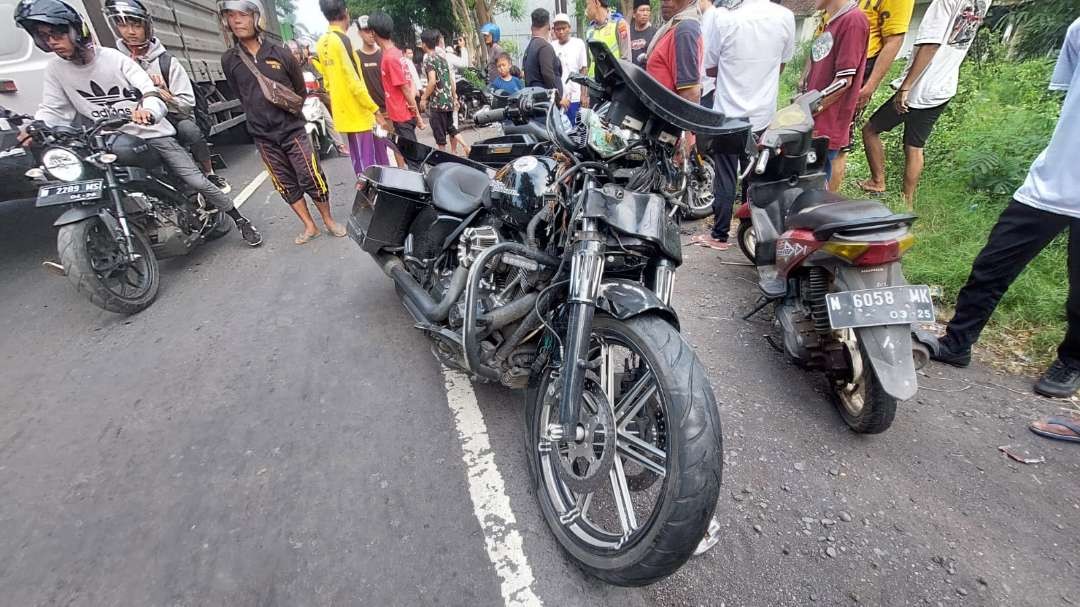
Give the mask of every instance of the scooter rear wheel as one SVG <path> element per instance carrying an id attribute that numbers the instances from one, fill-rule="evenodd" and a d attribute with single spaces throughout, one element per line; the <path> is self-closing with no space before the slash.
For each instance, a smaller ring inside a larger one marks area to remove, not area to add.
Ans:
<path id="1" fill-rule="evenodd" d="M 753 231 L 753 226 L 750 220 L 744 219 L 740 221 L 737 233 L 737 241 L 740 249 L 744 255 L 751 263 L 756 263 L 756 238 Z"/>
<path id="2" fill-rule="evenodd" d="M 834 403 L 841 416 L 850 428 L 857 433 L 874 434 L 883 432 L 890 427 L 895 416 L 897 401 L 884 390 L 861 342 L 853 331 L 847 330 L 843 340 L 849 362 L 849 378 L 833 379 L 832 390 Z"/>

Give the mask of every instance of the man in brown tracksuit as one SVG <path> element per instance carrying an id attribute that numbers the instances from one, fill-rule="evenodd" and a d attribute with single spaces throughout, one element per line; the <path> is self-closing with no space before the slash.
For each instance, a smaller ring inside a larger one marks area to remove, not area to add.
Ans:
<path id="1" fill-rule="evenodd" d="M 293 114 L 271 103 L 262 92 L 258 79 L 245 62 L 245 58 L 264 76 L 290 88 L 300 96 L 305 96 L 305 85 L 300 66 L 288 50 L 261 37 L 264 10 L 259 0 L 224 0 L 218 3 L 223 21 L 238 43 L 222 55 L 222 65 L 227 81 L 240 98 L 245 109 L 247 127 L 254 140 L 275 188 L 297 215 L 304 225 L 304 232 L 296 237 L 295 244 L 304 244 L 320 235 L 303 196 L 308 195 L 315 204 L 329 233 L 338 237 L 346 236 L 346 229 L 334 221 L 331 215 L 328 186 L 305 128 L 303 115 Z"/>

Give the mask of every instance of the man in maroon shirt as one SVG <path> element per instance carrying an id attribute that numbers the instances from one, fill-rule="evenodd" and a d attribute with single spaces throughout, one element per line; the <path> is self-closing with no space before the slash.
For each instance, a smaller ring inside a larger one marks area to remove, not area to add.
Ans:
<path id="1" fill-rule="evenodd" d="M 823 32 L 814 39 L 808 59 L 808 68 L 804 82 L 803 90 L 823 90 L 837 81 L 844 81 L 844 86 L 824 99 L 821 110 L 815 118 L 814 136 L 829 137 L 826 171 L 830 191 L 839 190 L 840 183 L 832 183 L 832 162 L 843 148 L 849 144 L 851 133 L 849 127 L 854 117 L 865 67 L 869 33 L 869 22 L 854 0 L 816 0 L 816 7 L 830 15 Z"/>
<path id="2" fill-rule="evenodd" d="M 703 55 L 700 16 L 696 0 L 663 0 L 661 6 L 662 16 L 666 21 L 653 38 L 646 52 L 646 70 L 654 78 L 662 84 L 688 100 L 698 103 L 701 95 L 700 72 Z"/>
<path id="3" fill-rule="evenodd" d="M 390 39 L 393 29 L 393 20 L 387 13 L 377 12 L 369 16 L 368 24 L 374 33 L 377 42 L 382 49 L 381 78 L 386 99 L 387 114 L 398 136 L 417 141 L 416 129 L 425 129 L 416 100 L 418 83 L 412 81 L 404 62 L 408 61 Z"/>

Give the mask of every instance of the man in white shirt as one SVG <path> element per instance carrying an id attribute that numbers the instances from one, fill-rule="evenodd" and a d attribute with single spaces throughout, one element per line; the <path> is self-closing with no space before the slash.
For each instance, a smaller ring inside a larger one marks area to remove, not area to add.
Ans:
<path id="1" fill-rule="evenodd" d="M 709 32 L 704 48 L 703 72 L 714 88 L 713 109 L 729 116 L 748 118 L 755 133 L 762 131 L 767 127 L 776 109 L 780 74 L 793 55 L 795 43 L 795 19 L 791 10 L 768 0 L 745 0 L 734 8 L 716 8 L 705 14 L 702 32 Z M 696 236 L 693 242 L 719 250 L 727 250 L 732 208 L 735 198 L 740 157 L 736 154 L 715 154 L 714 209 L 715 222 L 711 234 Z"/>
<path id="2" fill-rule="evenodd" d="M 582 39 L 570 35 L 571 25 L 569 16 L 564 12 L 556 15 L 553 21 L 553 28 L 556 39 L 551 43 L 562 66 L 562 76 L 564 92 L 562 104 L 567 117 L 572 125 L 576 124 L 577 114 L 580 108 L 582 91 L 580 85 L 569 80 L 570 76 L 577 74 L 586 74 L 588 69 L 588 54 L 586 44 Z"/>
<path id="3" fill-rule="evenodd" d="M 885 192 L 884 149 L 879 133 L 890 131 L 902 122 L 905 126 L 904 137 L 905 165 L 902 193 L 909 210 L 913 209 L 915 192 L 924 162 L 923 149 L 936 121 L 957 90 L 960 67 L 990 6 L 990 0 L 934 0 L 923 17 L 916 37 L 914 54 L 903 75 L 891 84 L 898 91 L 874 113 L 862 130 L 864 145 L 872 177 L 859 185 L 866 191 Z"/>
<path id="4" fill-rule="evenodd" d="M 716 9 L 712 0 L 698 0 L 698 7 L 701 14 L 701 30 L 703 47 L 703 52 L 715 43 L 715 23 L 710 17 L 710 13 Z M 713 107 L 713 94 L 716 84 L 715 78 L 710 77 L 706 74 L 704 69 L 702 69 L 701 78 L 701 104 L 706 107 Z"/>

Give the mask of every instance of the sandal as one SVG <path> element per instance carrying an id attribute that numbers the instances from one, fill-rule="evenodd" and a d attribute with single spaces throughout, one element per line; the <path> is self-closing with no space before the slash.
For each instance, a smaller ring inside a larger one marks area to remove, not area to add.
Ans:
<path id="1" fill-rule="evenodd" d="M 725 241 L 719 241 L 706 234 L 699 234 L 691 237 L 691 244 L 698 245 L 720 251 L 725 251 L 730 248 L 731 244 Z"/>
<path id="2" fill-rule="evenodd" d="M 327 233 L 335 237 L 341 238 L 347 236 L 347 230 L 339 224 L 335 223 L 333 228 L 327 228 Z"/>
<path id="3" fill-rule="evenodd" d="M 1060 416 L 1052 416 L 1043 420 L 1032 421 L 1029 425 L 1029 429 L 1036 434 L 1051 439 L 1080 443 L 1080 417 L 1075 416 L 1068 418 Z M 1056 425 L 1059 429 L 1052 428 Z"/>
<path id="4" fill-rule="evenodd" d="M 309 234 L 305 233 L 302 233 L 293 240 L 296 245 L 303 245 L 320 236 L 320 232 L 316 232 L 313 234 Z"/>
<path id="5" fill-rule="evenodd" d="M 880 194 L 887 192 L 885 187 L 879 189 L 875 186 L 871 186 L 869 180 L 864 180 L 859 182 L 858 181 L 858 185 L 864 192 Z"/>

